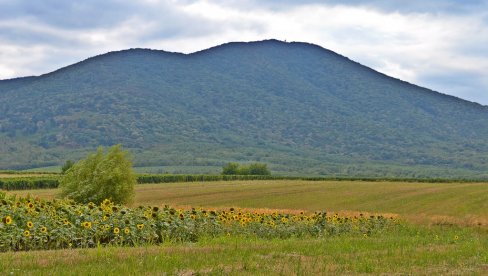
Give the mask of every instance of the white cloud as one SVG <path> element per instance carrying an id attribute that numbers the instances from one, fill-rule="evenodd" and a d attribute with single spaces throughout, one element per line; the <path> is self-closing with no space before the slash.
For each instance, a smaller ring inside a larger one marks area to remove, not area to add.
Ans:
<path id="1" fill-rule="evenodd" d="M 76 20 L 70 20 L 68 24 L 57 24 L 57 20 L 43 20 L 42 14 L 34 17 L 30 14 L 0 21 L 0 79 L 11 77 L 45 73 L 87 57 L 113 50 L 135 47 L 146 47 L 186 53 L 200 50 L 231 41 L 247 41 L 273 38 L 291 41 L 300 41 L 318 44 L 391 76 L 447 93 L 488 104 L 488 82 L 482 76 L 488 69 L 488 52 L 483 45 L 488 45 L 488 11 L 474 9 L 468 13 L 429 12 L 417 5 L 411 5 L 405 13 L 390 2 L 376 1 L 376 6 L 341 5 L 334 1 L 324 4 L 309 0 L 303 4 L 289 3 L 285 6 L 270 2 L 264 3 L 249 1 L 166 1 L 146 0 L 138 3 L 125 6 L 118 2 L 117 12 L 110 13 L 110 24 L 80 26 Z M 445 81 L 450 81 L 455 75 L 462 76 L 454 85 L 445 85 Z M 453 9 L 456 2 L 445 0 L 446 10 Z M 70 12 L 75 13 L 77 9 L 70 5 Z M 92 7 L 85 7 L 84 12 L 92 10 Z"/>

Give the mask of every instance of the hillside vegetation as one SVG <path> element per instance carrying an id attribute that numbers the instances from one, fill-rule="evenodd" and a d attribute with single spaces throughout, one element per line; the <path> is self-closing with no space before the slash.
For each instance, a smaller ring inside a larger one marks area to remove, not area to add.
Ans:
<path id="1" fill-rule="evenodd" d="M 0 169 L 12 169 L 59 165 L 69 158 L 77 160 L 100 145 L 105 146 L 121 143 L 133 153 L 136 166 L 221 166 L 229 162 L 261 162 L 269 164 L 271 171 L 285 174 L 290 173 L 339 175 L 423 177 L 488 177 L 488 108 L 480 105 L 438 93 L 386 76 L 321 47 L 304 43 L 289 43 L 270 40 L 250 43 L 229 43 L 189 55 L 142 49 L 133 49 L 101 55 L 42 76 L 0 81 Z"/>

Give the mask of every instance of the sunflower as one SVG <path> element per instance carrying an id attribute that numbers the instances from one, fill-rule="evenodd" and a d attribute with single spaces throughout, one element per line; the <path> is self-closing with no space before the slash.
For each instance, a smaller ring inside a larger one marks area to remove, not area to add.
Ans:
<path id="1" fill-rule="evenodd" d="M 137 224 L 137 228 L 140 230 L 142 230 L 144 228 L 144 224 Z"/>
<path id="2" fill-rule="evenodd" d="M 119 234 L 120 233 L 120 229 L 117 227 L 115 227 L 113 231 L 114 234 Z"/>
<path id="3" fill-rule="evenodd" d="M 68 225 L 69 223 L 70 222 L 66 219 L 63 219 L 63 223 L 64 225 Z"/>
<path id="4" fill-rule="evenodd" d="M 42 228 L 41 226 L 40 232 L 42 233 L 46 233 L 47 231 L 47 227 L 43 226 Z"/>
<path id="5" fill-rule="evenodd" d="M 30 228 L 32 228 L 34 226 L 33 222 L 29 221 L 27 223 L 27 227 Z"/>
<path id="6" fill-rule="evenodd" d="M 92 228 L 90 227 L 92 226 L 91 222 L 88 222 L 86 221 L 82 223 L 82 226 L 86 229 Z"/>
<path id="7" fill-rule="evenodd" d="M 25 237 L 29 237 L 30 235 L 30 231 L 29 230 L 25 230 L 23 233 L 23 234 Z"/>
<path id="8" fill-rule="evenodd" d="M 32 209 L 36 206 L 31 202 L 29 202 L 27 206 L 28 208 Z"/>
<path id="9" fill-rule="evenodd" d="M 129 234 L 130 233 L 130 229 L 126 227 L 124 230 L 125 235 L 126 234 Z"/>
<path id="10" fill-rule="evenodd" d="M 12 224 L 13 221 L 11 217 L 9 216 L 7 216 L 3 218 L 3 222 L 8 225 Z"/>

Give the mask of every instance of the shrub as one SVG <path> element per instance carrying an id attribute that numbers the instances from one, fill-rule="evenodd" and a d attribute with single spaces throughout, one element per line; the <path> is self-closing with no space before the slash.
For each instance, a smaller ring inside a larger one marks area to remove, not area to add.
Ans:
<path id="1" fill-rule="evenodd" d="M 267 165 L 263 163 L 252 163 L 246 166 L 247 165 L 240 165 L 236 163 L 229 163 L 223 167 L 223 171 L 222 174 L 225 175 L 271 175 L 271 173 L 267 167 Z"/>
<path id="2" fill-rule="evenodd" d="M 74 164 L 75 163 L 71 160 L 67 160 L 63 166 L 62 166 L 61 170 L 62 174 L 65 174 Z"/>
<path id="3" fill-rule="evenodd" d="M 120 145 L 116 145 L 109 149 L 106 155 L 102 147 L 98 148 L 97 152 L 89 155 L 86 159 L 80 161 L 72 166 L 61 179 L 60 184 L 62 195 L 81 203 L 93 202 L 99 204 L 105 199 L 118 203 L 128 203 L 132 201 L 134 196 L 134 187 L 136 183 L 136 177 L 127 151 L 122 150 Z"/>
<path id="4" fill-rule="evenodd" d="M 269 175 L 271 174 L 266 164 L 260 163 L 253 163 L 248 166 L 248 174 L 251 175 Z"/>
<path id="5" fill-rule="evenodd" d="M 223 171 L 222 174 L 225 175 L 234 175 L 238 174 L 239 164 L 235 163 L 228 163 L 223 167 Z"/>

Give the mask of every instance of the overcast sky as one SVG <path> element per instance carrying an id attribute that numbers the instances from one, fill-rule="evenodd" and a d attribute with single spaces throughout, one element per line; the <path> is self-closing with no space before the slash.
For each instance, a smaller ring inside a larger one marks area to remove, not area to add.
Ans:
<path id="1" fill-rule="evenodd" d="M 0 0 L 0 79 L 43 74 L 96 55 L 111 51 L 132 48 L 149 48 L 188 53 L 232 41 L 250 41 L 274 38 L 282 40 L 314 43 L 339 53 L 386 74 L 447 94 L 488 105 L 488 0 L 395 0 L 349 1 L 233 0 L 202 1 L 148 0 L 131 1 L 111 0 L 100 1 L 96 0 L 73 1 L 59 0 Z"/>

